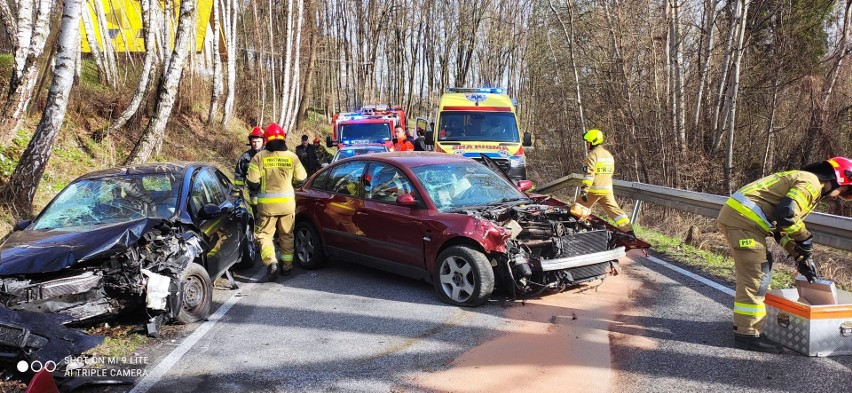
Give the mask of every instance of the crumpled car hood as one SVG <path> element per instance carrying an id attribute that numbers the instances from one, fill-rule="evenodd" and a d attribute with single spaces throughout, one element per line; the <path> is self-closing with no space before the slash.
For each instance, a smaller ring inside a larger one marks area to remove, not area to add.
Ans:
<path id="1" fill-rule="evenodd" d="M 60 229 L 40 230 L 28 230 L 13 232 L 0 249 L 0 276 L 5 276 L 55 272 L 71 267 L 76 264 L 102 255 L 107 252 L 122 250 L 137 242 L 144 233 L 163 219 L 142 218 L 138 220 L 94 227 L 90 230 L 70 231 Z"/>

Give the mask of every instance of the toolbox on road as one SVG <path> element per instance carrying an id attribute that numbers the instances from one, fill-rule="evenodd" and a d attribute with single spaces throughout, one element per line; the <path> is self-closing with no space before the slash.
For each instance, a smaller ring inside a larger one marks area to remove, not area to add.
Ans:
<path id="1" fill-rule="evenodd" d="M 768 338 L 798 352 L 810 356 L 827 356 L 852 355 L 852 293 L 837 289 L 837 304 L 831 305 L 811 305 L 800 301 L 799 293 L 795 287 L 789 289 L 777 289 L 768 291 L 765 300 L 767 315 L 765 327 L 765 332 Z"/>

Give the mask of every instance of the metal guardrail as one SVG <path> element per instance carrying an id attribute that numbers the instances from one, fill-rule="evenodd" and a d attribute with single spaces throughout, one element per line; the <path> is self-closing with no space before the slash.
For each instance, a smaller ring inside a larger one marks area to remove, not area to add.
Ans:
<path id="1" fill-rule="evenodd" d="M 646 202 L 715 219 L 728 197 L 723 196 L 676 189 L 662 186 L 619 180 L 614 180 L 614 190 L 617 195 L 630 198 L 638 201 L 633 211 L 633 221 L 638 213 L 641 202 Z M 807 228 L 813 233 L 815 242 L 840 249 L 852 251 L 852 218 L 822 213 L 811 213 L 805 220 Z M 537 188 L 535 192 L 544 193 L 551 192 L 567 187 L 580 186 L 583 176 L 578 174 L 572 174 L 553 181 Z"/>

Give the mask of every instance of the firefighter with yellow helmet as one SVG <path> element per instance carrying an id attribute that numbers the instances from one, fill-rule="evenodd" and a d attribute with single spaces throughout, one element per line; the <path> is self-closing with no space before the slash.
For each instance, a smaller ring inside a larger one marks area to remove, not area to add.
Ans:
<path id="1" fill-rule="evenodd" d="M 716 224 L 726 238 L 735 261 L 736 281 L 736 291 L 733 309 L 734 343 L 737 348 L 761 352 L 782 353 L 782 347 L 770 340 L 762 333 L 766 314 L 764 298 L 772 276 L 772 256 L 767 250 L 766 238 L 772 236 L 797 263 L 797 271 L 813 282 L 818 274 L 811 257 L 813 252 L 812 237 L 803 221 L 823 197 L 852 200 L 852 160 L 845 157 L 835 157 L 825 161 L 809 164 L 801 170 L 784 171 L 756 180 L 733 193 L 721 210 Z"/>
<path id="2" fill-rule="evenodd" d="M 287 150 L 285 142 L 286 133 L 279 124 L 271 123 L 264 132 L 266 149 L 256 154 L 249 165 L 246 180 L 250 188 L 257 190 L 258 211 L 259 217 L 257 221 L 255 233 L 260 248 L 261 258 L 267 269 L 267 281 L 275 281 L 279 274 L 288 275 L 292 267 L 294 244 L 293 234 L 295 207 L 295 195 L 293 183 L 306 180 L 307 174 L 297 155 Z M 279 269 L 273 238 L 277 230 L 279 237 L 279 244 L 281 248 L 281 265 Z"/>
<path id="3" fill-rule="evenodd" d="M 590 129 L 582 137 L 586 141 L 588 153 L 583 168 L 584 175 L 580 192 L 580 200 L 575 202 L 590 209 L 596 203 L 600 202 L 602 208 L 621 230 L 627 232 L 630 236 L 635 237 L 632 226 L 627 215 L 618 205 L 614 197 L 612 180 L 615 166 L 612 154 L 602 146 L 604 135 L 600 129 Z"/>

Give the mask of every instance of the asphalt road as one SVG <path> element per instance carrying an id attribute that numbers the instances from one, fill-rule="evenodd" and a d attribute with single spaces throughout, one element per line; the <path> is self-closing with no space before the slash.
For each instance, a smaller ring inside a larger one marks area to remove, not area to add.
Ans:
<path id="1" fill-rule="evenodd" d="M 190 347 L 180 345 L 192 331 L 206 325 L 189 326 L 148 353 L 148 376 L 138 387 L 153 392 L 280 391 L 406 392 L 413 391 L 564 391 L 670 392 L 711 391 L 848 391 L 852 383 L 852 357 L 811 358 L 788 351 L 782 355 L 761 354 L 732 349 L 730 296 L 631 253 L 632 260 L 623 261 L 623 274 L 598 284 L 524 303 L 495 301 L 473 310 L 440 304 L 430 285 L 355 265 L 334 264 L 320 271 L 301 271 L 276 283 L 244 284 L 229 311 Z M 155 366 L 175 360 L 174 349 L 186 352 L 159 376 Z M 217 306 L 230 298 L 234 291 L 216 290 Z"/>

